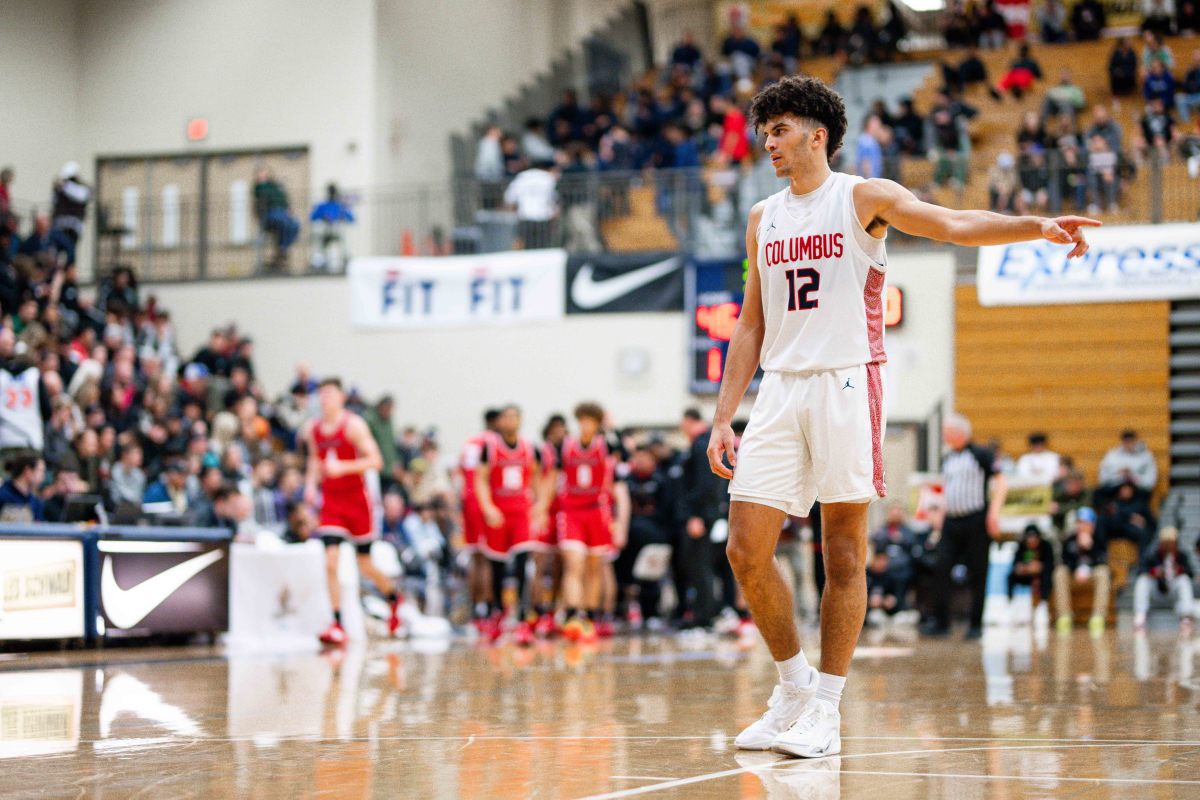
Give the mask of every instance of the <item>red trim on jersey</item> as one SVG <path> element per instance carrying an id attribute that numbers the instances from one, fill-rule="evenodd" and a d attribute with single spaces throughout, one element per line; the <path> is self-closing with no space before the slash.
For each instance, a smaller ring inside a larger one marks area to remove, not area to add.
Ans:
<path id="1" fill-rule="evenodd" d="M 870 363 L 866 365 L 867 377 L 867 388 L 872 440 L 873 483 L 877 495 L 882 498 L 886 496 L 886 490 L 882 446 L 883 423 L 882 404 L 883 394 L 881 368 L 879 363 Z"/>
<path id="2" fill-rule="evenodd" d="M 885 283 L 885 273 L 871 266 L 864 287 L 864 304 L 866 313 L 867 329 L 870 357 L 873 363 L 885 363 L 887 359 L 884 347 L 884 324 L 883 291 Z"/>

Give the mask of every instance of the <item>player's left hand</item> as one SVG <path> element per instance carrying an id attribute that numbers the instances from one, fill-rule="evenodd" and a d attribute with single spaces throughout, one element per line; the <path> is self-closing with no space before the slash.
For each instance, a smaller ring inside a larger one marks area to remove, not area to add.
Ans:
<path id="1" fill-rule="evenodd" d="M 1082 231 L 1084 227 L 1100 227 L 1102 222 L 1088 218 L 1070 215 L 1054 218 L 1047 218 L 1042 221 L 1042 235 L 1046 240 L 1060 244 L 1075 244 L 1074 248 L 1068 253 L 1068 258 L 1074 258 L 1082 256 L 1089 248 Z"/>
<path id="2" fill-rule="evenodd" d="M 328 459 L 322 463 L 322 471 L 325 477 L 334 479 L 342 477 L 347 474 L 344 462 L 334 459 Z"/>

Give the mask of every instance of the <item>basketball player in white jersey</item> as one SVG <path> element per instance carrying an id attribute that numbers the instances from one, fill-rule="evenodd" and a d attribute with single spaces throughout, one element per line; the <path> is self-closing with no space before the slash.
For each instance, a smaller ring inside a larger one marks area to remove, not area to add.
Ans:
<path id="1" fill-rule="evenodd" d="M 847 124 L 842 98 L 816 78 L 788 77 L 762 90 L 751 103 L 750 119 L 766 136 L 765 146 L 777 174 L 791 185 L 752 208 L 746 236 L 749 263 L 743 308 L 731 340 L 708 451 L 712 471 L 731 480 L 728 555 L 752 613 L 778 667 L 780 681 L 763 716 L 737 736 L 737 746 L 812 758 L 841 752 L 839 702 L 866 610 L 867 505 L 885 493 L 881 446 L 885 426 L 883 392 L 883 304 L 887 264 L 884 241 L 889 225 L 912 235 L 971 247 L 1042 239 L 1069 247 L 1074 258 L 1087 251 L 1081 228 L 1101 224 L 1081 217 L 1042 218 L 943 208 L 922 202 L 896 182 L 831 172 L 829 160 L 840 148 Z M 820 670 L 809 665 L 801 648 L 790 594 L 773 557 L 786 514 L 806 515 L 815 499 L 821 502 L 826 582 L 821 611 Z M 738 448 L 730 422 L 759 364 L 765 372 L 747 429 Z"/>

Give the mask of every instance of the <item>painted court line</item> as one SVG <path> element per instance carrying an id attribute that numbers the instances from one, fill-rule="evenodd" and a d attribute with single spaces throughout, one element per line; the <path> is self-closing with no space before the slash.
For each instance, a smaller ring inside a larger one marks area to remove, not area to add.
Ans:
<path id="1" fill-rule="evenodd" d="M 1200 780 L 1183 780 L 1093 777 L 1079 777 L 1020 775 L 993 775 L 962 773 L 934 773 L 850 770 L 842 770 L 839 774 L 848 775 L 903 777 L 943 778 L 1019 781 L 1076 782 L 1087 783 L 1138 784 L 1189 785 L 1200 785 Z"/>
<path id="2" fill-rule="evenodd" d="M 464 742 L 487 741 L 693 741 L 712 741 L 713 735 L 666 736 L 644 735 L 597 736 L 593 735 L 497 735 L 478 734 L 453 736 L 387 736 L 331 737 L 315 734 L 278 735 L 268 731 L 253 735 L 230 737 L 205 736 L 203 740 L 211 742 L 255 741 L 262 735 L 276 736 L 278 742 L 298 741 L 303 742 L 332 740 L 341 741 L 457 741 Z M 963 742 L 1030 743 L 1098 745 L 1103 744 L 1181 746 L 1200 746 L 1200 740 L 1108 739 L 1006 736 L 1002 737 L 946 737 L 913 735 L 915 736 L 842 736 L 843 741 L 884 741 Z M 174 741 L 191 742 L 191 737 L 163 737 L 154 741 L 165 743 Z M 81 744 L 113 741 L 108 739 L 80 739 Z"/>
<path id="3" fill-rule="evenodd" d="M 1047 750 L 1113 748 L 1128 748 L 1145 746 L 1145 743 L 1106 743 L 1027 745 L 987 747 L 967 747 L 936 749 L 924 749 L 869 753 L 856 753 L 838 756 L 841 761 L 862 758 L 914 755 L 923 755 L 927 756 L 968 752 L 988 752 L 1012 750 Z M 640 787 L 584 797 L 579 800 L 613 800 L 700 783 L 741 774 L 772 770 L 778 767 L 794 766 L 797 762 L 791 759 L 785 759 L 771 764 L 736 768 Z M 1050 778 L 1035 777 L 1031 780 L 1050 780 Z M 1194 746 L 1193 742 L 1185 745 L 1169 745 L 1174 746 Z M 1103 782 L 1108 779 L 1088 779 Z"/>

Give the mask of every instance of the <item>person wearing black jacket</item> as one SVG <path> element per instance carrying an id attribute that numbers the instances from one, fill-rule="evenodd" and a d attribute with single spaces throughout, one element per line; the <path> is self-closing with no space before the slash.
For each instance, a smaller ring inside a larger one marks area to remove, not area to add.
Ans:
<path id="1" fill-rule="evenodd" d="M 681 602 L 691 610 L 690 627 L 709 627 L 716 613 L 714 591 L 714 544 L 711 539 L 711 530 L 719 517 L 721 504 L 724 500 L 724 481 L 711 472 L 708 464 L 707 447 L 710 430 L 697 409 L 688 409 L 684 414 L 681 427 L 691 442 L 682 462 L 678 520 L 683 524 L 678 540 L 679 559 L 685 583 L 680 589 Z"/>
<path id="2" fill-rule="evenodd" d="M 1037 602 L 1047 602 L 1051 592 L 1051 578 L 1054 565 L 1054 556 L 1051 544 L 1043 538 L 1041 532 L 1035 524 L 1026 527 L 1014 558 L 1012 570 L 1008 576 L 1007 585 L 1008 599 L 1012 600 L 1015 586 L 1020 585 L 1032 587 L 1036 585 L 1038 589 Z"/>
<path id="3" fill-rule="evenodd" d="M 630 521 L 628 540 L 614 564 L 618 583 L 626 606 L 627 616 L 632 622 L 640 616 L 648 621 L 659 616 L 660 580 L 635 578 L 634 568 L 643 549 L 650 545 L 668 545 L 672 543 L 671 532 L 674 519 L 669 484 L 666 474 L 660 470 L 658 460 L 650 446 L 644 445 L 637 448 L 631 456 L 626 481 L 630 497 Z"/>
<path id="4" fill-rule="evenodd" d="M 1058 630 L 1063 633 L 1069 633 L 1073 626 L 1071 583 L 1085 583 L 1092 580 L 1094 592 L 1089 630 L 1097 637 L 1104 632 L 1106 615 L 1110 600 L 1111 577 L 1108 565 L 1107 541 L 1097 530 L 1097 515 L 1092 508 L 1084 506 L 1074 512 L 1073 531 L 1062 541 L 1061 562 L 1054 570 L 1054 591 Z"/>

